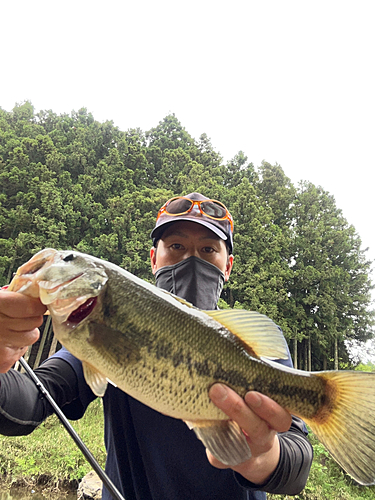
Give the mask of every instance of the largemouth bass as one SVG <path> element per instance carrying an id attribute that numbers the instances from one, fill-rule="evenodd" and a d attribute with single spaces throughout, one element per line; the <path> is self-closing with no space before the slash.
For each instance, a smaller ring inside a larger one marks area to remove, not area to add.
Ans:
<path id="1" fill-rule="evenodd" d="M 284 367 L 269 360 L 288 357 L 286 342 L 279 328 L 267 317 L 255 312 L 239 310 L 203 311 L 108 262 L 77 252 L 46 249 L 38 253 L 18 270 L 8 289 L 40 298 L 51 313 L 55 336 L 71 353 L 81 360 L 86 380 L 96 395 L 103 396 L 109 380 L 137 400 L 162 413 L 185 421 L 214 456 L 226 464 L 235 465 L 250 458 L 251 452 L 241 428 L 212 403 L 208 396 L 209 389 L 216 381 L 226 384 L 244 398 L 247 391 L 254 390 L 267 395 L 293 414 L 302 418 L 311 428 L 342 468 L 360 484 L 369 485 L 375 483 L 375 373 L 343 371 L 305 372 Z"/>

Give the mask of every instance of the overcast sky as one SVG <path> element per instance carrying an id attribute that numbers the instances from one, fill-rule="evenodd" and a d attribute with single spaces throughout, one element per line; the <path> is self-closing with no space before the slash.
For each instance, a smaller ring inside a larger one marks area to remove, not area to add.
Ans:
<path id="1" fill-rule="evenodd" d="M 375 261 L 374 200 L 375 156 L 374 152 L 375 86 L 374 52 L 375 42 L 374 18 L 375 6 L 373 1 L 286 0 L 206 1 L 94 1 L 25 1 L 13 0 L 1 4 L 1 56 L 0 107 L 10 112 L 15 103 L 30 99 L 36 110 L 51 109 L 57 113 L 67 113 L 85 106 L 98 121 L 111 120 L 122 130 L 138 127 L 145 130 L 155 126 L 170 112 L 174 113 L 189 133 L 197 140 L 202 132 L 209 136 L 214 147 L 228 161 L 241 149 L 257 167 L 263 159 L 271 163 L 278 162 L 296 185 L 301 180 L 312 181 L 332 194 L 348 221 L 354 225 L 363 242 L 363 248 L 370 247 L 368 258 Z"/>

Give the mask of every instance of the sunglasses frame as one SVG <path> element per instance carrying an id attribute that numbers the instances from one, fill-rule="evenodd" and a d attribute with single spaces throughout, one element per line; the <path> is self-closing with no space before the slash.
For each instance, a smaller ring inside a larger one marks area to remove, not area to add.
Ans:
<path id="1" fill-rule="evenodd" d="M 189 198 L 182 196 L 178 197 L 174 197 L 170 199 L 160 208 L 157 216 L 156 221 L 164 214 L 171 216 L 179 216 L 191 212 L 195 205 L 197 205 L 202 215 L 203 215 L 214 220 L 228 220 L 230 223 L 232 234 L 233 232 L 233 219 L 230 213 L 225 205 L 221 202 L 217 200 L 212 199 L 204 200 L 192 200 Z M 201 208 L 201 204 L 208 202 L 213 202 L 224 208 L 226 212 L 225 216 L 220 218 L 218 217 L 214 217 L 209 215 Z M 186 199 L 192 203 L 191 207 L 187 210 L 176 214 L 168 212 L 167 209 L 168 205 L 175 200 L 179 199 Z"/>

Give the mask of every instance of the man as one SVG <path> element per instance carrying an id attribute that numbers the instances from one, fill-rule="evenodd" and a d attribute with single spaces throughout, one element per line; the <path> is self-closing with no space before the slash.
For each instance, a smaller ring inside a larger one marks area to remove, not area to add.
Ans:
<path id="1" fill-rule="evenodd" d="M 103 399 L 105 420 L 105 440 L 108 453 L 106 471 L 127 500 L 222 499 L 266 499 L 265 491 L 290 494 L 296 494 L 304 487 L 312 460 L 311 447 L 306 439 L 302 421 L 290 415 L 276 403 L 261 394 L 251 392 L 243 399 L 223 384 L 215 384 L 208 393 L 215 404 L 240 425 L 247 437 L 252 454 L 250 459 L 231 468 L 221 463 L 205 450 L 203 445 L 183 422 L 158 413 L 110 385 Z M 160 209 L 152 236 L 151 263 L 157 286 L 176 294 L 203 309 L 216 309 L 224 281 L 229 278 L 233 263 L 233 221 L 227 209 L 220 203 L 206 198 L 197 192 L 170 200 Z M 0 378 L 0 431 L 4 434 L 25 434 L 32 431 L 51 411 L 47 403 L 39 398 L 38 390 L 27 377 L 11 370 Z M 37 327 L 45 308 L 37 301 L 10 292 L 3 308 L 1 304 L 5 294 L 0 294 L 0 336 L 1 371 L 6 371 L 23 352 L 27 342 L 35 341 Z M 69 418 L 80 418 L 94 396 L 84 380 L 80 361 L 63 349 L 37 369 L 39 377 Z M 104 490 L 103 499 L 110 500 L 109 494 Z"/>

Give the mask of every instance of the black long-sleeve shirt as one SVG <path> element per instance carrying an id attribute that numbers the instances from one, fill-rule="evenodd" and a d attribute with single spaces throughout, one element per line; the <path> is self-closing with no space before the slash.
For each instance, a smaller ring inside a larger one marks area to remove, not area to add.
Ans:
<path id="1" fill-rule="evenodd" d="M 306 437 L 305 426 L 299 418 L 294 417 L 289 431 L 279 435 L 281 452 L 279 464 L 269 480 L 261 488 L 251 483 L 230 469 L 220 470 L 211 466 L 206 457 L 204 446 L 182 421 L 165 416 L 144 405 L 110 384 L 104 397 L 105 441 L 107 452 L 106 472 L 127 500 L 265 500 L 266 492 L 291 495 L 299 493 L 306 483 L 312 460 L 312 448 Z M 0 433 L 7 435 L 19 435 L 28 434 L 44 420 L 53 410 L 28 376 L 12 370 L 0 376 Z M 81 362 L 63 349 L 36 370 L 38 376 L 69 419 L 78 419 L 83 415 L 88 405 L 95 397 L 83 377 Z M 110 495 L 104 488 L 102 500 L 111 500 Z M 284 364 L 291 364 L 290 360 Z"/>

